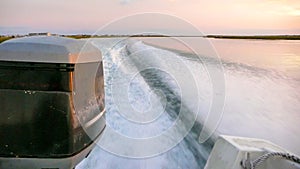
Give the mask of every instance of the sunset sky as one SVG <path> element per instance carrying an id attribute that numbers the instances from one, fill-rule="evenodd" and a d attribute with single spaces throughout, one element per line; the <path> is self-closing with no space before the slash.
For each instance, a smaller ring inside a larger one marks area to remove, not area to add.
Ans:
<path id="1" fill-rule="evenodd" d="M 178 17 L 192 24 L 205 34 L 300 34 L 300 0 L 84 0 L 0 0 L 0 34 L 12 34 L 45 31 L 49 32 L 70 34 L 77 33 L 92 33 L 102 26 L 122 17 L 139 13 L 147 12 L 151 12 L 167 14 Z M 126 26 L 119 29 L 126 30 Z M 145 21 L 151 24 L 151 20 Z"/>

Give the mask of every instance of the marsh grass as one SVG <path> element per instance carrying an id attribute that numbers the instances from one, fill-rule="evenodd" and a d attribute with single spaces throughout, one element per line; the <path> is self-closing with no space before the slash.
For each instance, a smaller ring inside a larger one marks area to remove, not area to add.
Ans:
<path id="1" fill-rule="evenodd" d="M 0 36 L 0 43 L 1 43 L 7 40 L 14 38 L 14 36 Z"/>
<path id="2" fill-rule="evenodd" d="M 252 36 L 254 35 L 248 36 L 231 35 L 209 35 L 204 37 L 208 38 L 212 38 L 225 39 L 254 39 L 271 40 L 300 40 L 300 35 L 260 35 Z"/>

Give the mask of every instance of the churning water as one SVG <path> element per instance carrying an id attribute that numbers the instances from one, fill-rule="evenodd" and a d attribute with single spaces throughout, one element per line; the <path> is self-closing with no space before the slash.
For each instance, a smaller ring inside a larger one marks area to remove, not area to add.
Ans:
<path id="1" fill-rule="evenodd" d="M 300 132 L 299 128 L 300 114 L 300 41 L 268 41 L 246 40 L 211 40 L 221 58 L 221 63 L 215 58 L 202 55 L 197 56 L 160 38 L 149 38 L 140 40 L 118 41 L 121 39 L 93 39 L 93 43 L 102 50 L 104 60 L 106 103 L 106 120 L 109 128 L 120 134 L 130 138 L 148 138 L 157 136 L 171 128 L 179 117 L 180 112 L 187 116 L 182 120 L 185 124 L 179 125 L 187 130 L 174 132 L 170 135 L 187 131 L 187 135 L 174 146 L 162 150 L 155 155 L 142 158 L 130 158 L 130 153 L 137 155 L 156 147 L 128 146 L 127 142 L 120 143 L 116 140 L 110 139 L 112 148 L 98 146 L 92 152 L 88 158 L 78 165 L 76 169 L 128 168 L 203 168 L 213 145 L 213 139 L 209 139 L 204 143 L 199 143 L 198 138 L 203 124 L 211 109 L 213 97 L 217 95 L 211 83 L 211 75 L 207 68 L 213 71 L 219 62 L 223 68 L 224 81 L 220 80 L 224 85 L 225 100 L 222 105 L 223 114 L 213 136 L 222 134 L 261 138 L 269 140 L 298 155 L 300 154 Z M 123 150 L 119 157 L 114 146 Z M 125 94 L 128 102 L 121 99 Z M 156 142 L 154 145 L 159 146 L 164 143 Z M 166 138 L 175 139 L 171 135 Z M 158 45 L 162 48 L 152 47 Z M 193 44 L 193 38 L 189 38 Z M 193 93 L 197 93 L 195 98 Z M 172 48 L 168 50 L 163 48 Z"/>

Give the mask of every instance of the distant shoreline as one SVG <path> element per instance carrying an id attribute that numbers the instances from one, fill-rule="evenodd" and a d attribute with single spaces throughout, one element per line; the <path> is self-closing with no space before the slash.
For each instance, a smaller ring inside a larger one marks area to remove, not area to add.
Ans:
<path id="1" fill-rule="evenodd" d="M 93 36 L 89 35 L 65 35 L 65 37 L 78 38 L 76 39 L 85 38 L 105 38 L 132 37 L 146 37 L 144 38 L 151 37 L 162 37 L 160 38 L 169 37 L 198 37 L 207 38 L 226 39 L 253 39 L 272 40 L 300 40 L 300 35 L 205 35 L 201 36 L 201 35 L 196 36 L 190 35 L 173 35 L 175 36 L 169 35 L 171 36 L 167 35 L 97 35 Z"/>
<path id="2" fill-rule="evenodd" d="M 269 40 L 300 40 L 300 35 L 247 35 L 243 36 L 239 35 L 208 35 L 204 37 L 208 38 L 225 39 L 252 39 Z"/>
<path id="3" fill-rule="evenodd" d="M 170 37 L 199 37 L 206 38 L 225 39 L 248 39 L 267 40 L 300 40 L 300 35 L 207 35 L 199 36 L 201 35 L 196 36 L 188 35 L 176 35 L 172 36 L 160 35 L 87 35 L 84 34 L 80 35 L 57 35 L 59 36 L 72 38 L 76 39 L 91 38 L 113 38 L 132 37 L 146 37 L 144 38 L 151 37 L 159 37 L 163 38 Z M 25 35 L 19 36 L 21 35 L 16 35 L 6 36 L 0 35 L 0 43 L 13 38 L 28 36 L 29 35 Z"/>

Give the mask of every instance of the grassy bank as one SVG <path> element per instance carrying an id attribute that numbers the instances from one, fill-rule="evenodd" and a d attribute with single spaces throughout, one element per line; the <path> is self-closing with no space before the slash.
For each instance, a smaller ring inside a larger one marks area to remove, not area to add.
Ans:
<path id="1" fill-rule="evenodd" d="M 272 40 L 300 40 L 300 35 L 262 35 L 252 36 L 254 35 L 249 36 L 245 36 L 231 35 L 208 35 L 204 37 L 208 38 L 212 38 L 225 39 L 255 39 Z"/>
<path id="2" fill-rule="evenodd" d="M 0 36 L 0 43 L 1 43 L 7 40 L 14 38 L 13 36 Z"/>

